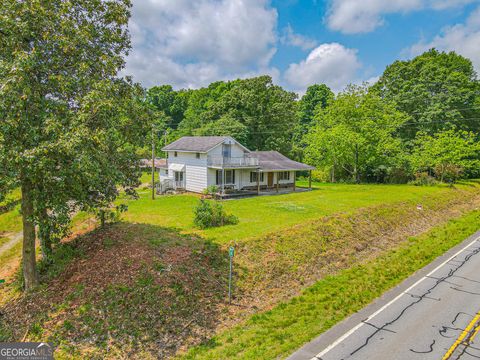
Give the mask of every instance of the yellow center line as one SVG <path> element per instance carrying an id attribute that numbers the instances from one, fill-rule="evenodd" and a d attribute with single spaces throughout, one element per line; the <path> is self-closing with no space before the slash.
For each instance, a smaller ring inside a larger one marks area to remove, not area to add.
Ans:
<path id="1" fill-rule="evenodd" d="M 463 331 L 452 346 L 449 349 L 443 357 L 442 360 L 448 360 L 456 349 L 464 340 L 474 327 L 480 319 L 480 311 L 479 311 L 469 324 Z M 480 330 L 480 325 L 475 328 L 473 333 L 468 340 L 468 342 L 475 337 L 475 336 Z"/>

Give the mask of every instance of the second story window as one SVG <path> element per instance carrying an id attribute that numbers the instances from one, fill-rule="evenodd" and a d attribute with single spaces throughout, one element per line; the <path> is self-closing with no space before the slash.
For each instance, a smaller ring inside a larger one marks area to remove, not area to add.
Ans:
<path id="1" fill-rule="evenodd" d="M 222 151 L 222 156 L 226 158 L 230 158 L 231 156 L 231 145 L 229 144 L 223 144 Z"/>
<path id="2" fill-rule="evenodd" d="M 197 152 L 196 155 L 196 159 L 200 159 L 200 153 Z"/>
<path id="3" fill-rule="evenodd" d="M 177 158 L 178 154 L 175 150 L 174 155 L 175 158 L 176 156 Z"/>

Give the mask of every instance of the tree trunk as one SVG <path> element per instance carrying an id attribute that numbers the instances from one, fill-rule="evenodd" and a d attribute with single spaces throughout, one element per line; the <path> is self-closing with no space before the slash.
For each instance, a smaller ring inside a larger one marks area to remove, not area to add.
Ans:
<path id="1" fill-rule="evenodd" d="M 21 207 L 22 211 L 23 233 L 23 246 L 22 253 L 23 271 L 25 286 L 25 290 L 29 291 L 39 284 L 38 275 L 36 265 L 35 240 L 35 226 L 33 220 L 33 215 L 34 211 L 33 207 L 32 190 L 32 185 L 30 181 L 23 179 L 21 188 L 22 194 L 22 202 Z"/>
<path id="2" fill-rule="evenodd" d="M 42 254 L 43 261 L 50 261 L 52 253 L 52 243 L 50 234 L 48 214 L 47 209 L 43 207 L 40 213 L 40 217 L 39 236 Z"/>

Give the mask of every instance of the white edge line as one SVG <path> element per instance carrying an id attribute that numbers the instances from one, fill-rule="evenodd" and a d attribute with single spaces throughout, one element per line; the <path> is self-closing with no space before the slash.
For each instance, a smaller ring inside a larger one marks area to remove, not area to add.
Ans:
<path id="1" fill-rule="evenodd" d="M 465 250 L 471 246 L 480 239 L 480 236 L 479 236 L 467 245 L 438 266 L 405 290 L 389 302 L 368 317 L 365 321 L 369 321 L 377 315 L 395 302 L 406 293 L 416 286 L 425 279 L 431 275 Z M 330 351 L 340 343 L 342 342 L 361 327 L 365 324 L 362 321 L 358 324 L 332 343 L 321 352 L 315 356 L 310 360 L 317 360 L 324 355 Z"/>

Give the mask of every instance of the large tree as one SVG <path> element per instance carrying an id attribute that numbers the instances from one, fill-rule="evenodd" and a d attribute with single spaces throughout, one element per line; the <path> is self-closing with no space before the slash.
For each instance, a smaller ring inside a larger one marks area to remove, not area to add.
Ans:
<path id="1" fill-rule="evenodd" d="M 475 134 L 467 131 L 446 130 L 433 135 L 429 135 L 423 132 L 418 133 L 414 142 L 415 146 L 410 157 L 412 169 L 415 173 L 426 172 L 433 174 L 441 181 L 454 181 L 465 173 L 472 173 L 478 176 L 480 163 L 479 157 L 480 153 L 480 144 Z"/>
<path id="2" fill-rule="evenodd" d="M 316 110 L 320 110 L 326 108 L 329 102 L 334 99 L 334 94 L 329 87 L 324 84 L 316 84 L 308 87 L 306 93 L 302 97 L 299 102 L 298 110 L 298 114 L 300 122 L 303 125 L 309 126 L 313 120 Z"/>
<path id="3" fill-rule="evenodd" d="M 306 146 L 305 152 L 307 161 L 321 169 L 331 171 L 332 182 L 337 179 L 352 180 L 358 182 L 362 180 L 385 181 L 386 177 L 399 166 L 401 159 L 401 141 L 394 136 L 398 128 L 407 121 L 407 116 L 395 109 L 393 105 L 384 101 L 377 95 L 368 91 L 366 87 L 349 86 L 344 92 L 340 93 L 330 105 L 316 114 L 315 123 L 305 138 Z"/>
<path id="4" fill-rule="evenodd" d="M 4 0 L 0 6 L 0 119 L 0 165 L 2 176 L 9 177 L 9 181 L 0 181 L 0 185 L 20 185 L 22 192 L 23 244 L 23 270 L 26 290 L 33 288 L 38 282 L 35 260 L 36 224 L 43 228 L 43 236 L 63 225 L 73 207 L 84 209 L 104 206 L 115 199 L 120 185 L 129 192 L 138 183 L 138 177 L 134 144 L 141 141 L 143 122 L 138 119 L 144 116 L 143 91 L 131 82 L 117 77 L 118 72 L 124 65 L 124 58 L 130 46 L 127 26 L 131 4 L 129 0 L 72 0 L 30 1 Z M 0 193 L 5 193 L 8 187 L 2 187 Z"/>
<path id="5" fill-rule="evenodd" d="M 438 131 L 455 128 L 479 132 L 480 126 L 476 118 L 480 117 L 480 108 L 477 103 L 480 95 L 480 85 L 471 61 L 453 52 L 447 53 L 433 49 L 411 60 L 403 61 L 397 61 L 389 65 L 373 88 L 380 96 L 388 101 L 394 101 L 399 110 L 410 115 L 415 126 L 406 126 L 401 133 L 405 139 L 410 140 L 414 138 L 417 131 L 426 132 L 432 134 Z"/>

